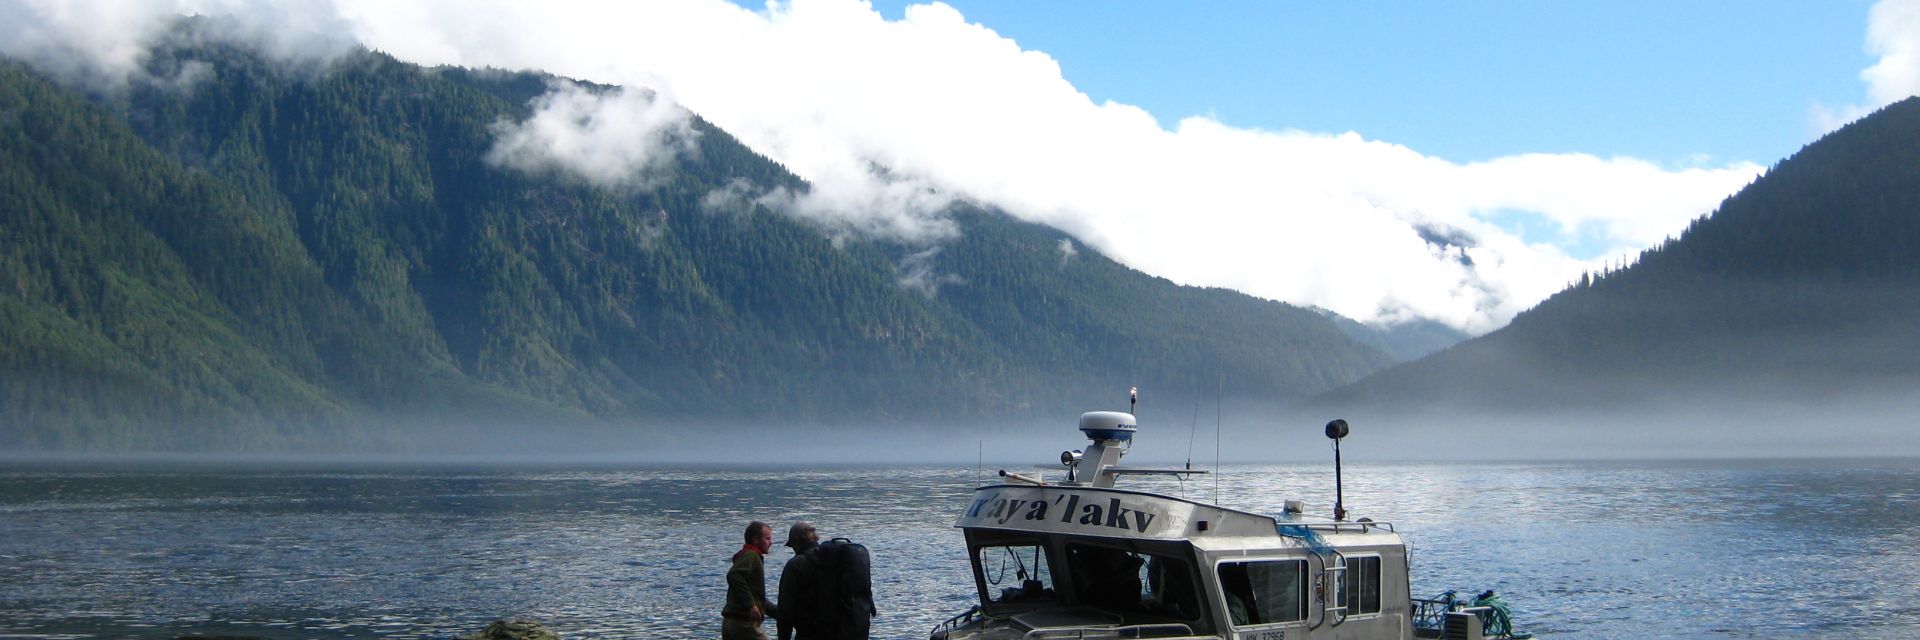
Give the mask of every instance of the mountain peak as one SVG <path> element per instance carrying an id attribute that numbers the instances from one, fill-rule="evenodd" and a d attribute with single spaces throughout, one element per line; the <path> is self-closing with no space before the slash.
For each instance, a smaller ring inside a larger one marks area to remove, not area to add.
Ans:
<path id="1" fill-rule="evenodd" d="M 1866 424 L 1914 409 L 1908 388 L 1920 378 L 1920 335 L 1910 329 L 1920 313 L 1920 205 L 1920 98 L 1888 106 L 1811 144 L 1689 227 L 1681 236 L 1647 252 L 1628 268 L 1587 279 L 1518 316 L 1509 326 L 1418 361 L 1386 370 L 1314 400 L 1313 407 L 1401 417 L 1447 415 L 1469 422 L 1602 423 L 1614 426 L 1548 430 L 1569 437 L 1602 433 L 1623 423 L 1673 424 L 1676 416 L 1707 429 L 1715 413 L 1744 416 L 1751 424 L 1728 427 L 1759 432 L 1824 413 L 1849 411 Z"/>

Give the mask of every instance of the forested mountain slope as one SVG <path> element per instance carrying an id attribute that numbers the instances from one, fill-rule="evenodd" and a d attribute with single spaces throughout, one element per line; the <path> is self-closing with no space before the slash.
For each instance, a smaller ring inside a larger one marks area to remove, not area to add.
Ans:
<path id="1" fill-rule="evenodd" d="M 638 185 L 608 186 L 554 172 L 512 170 L 488 159 L 504 124 L 523 121 L 556 79 L 537 74 L 423 68 L 362 51 L 320 69 L 290 68 L 206 38 L 183 38 L 148 61 L 152 76 L 179 79 L 90 96 L 17 62 L 0 62 L 0 431 L 0 450 L 220 450 L 423 446 L 412 436 L 489 426 L 653 432 L 750 423 L 861 424 L 900 428 L 971 421 L 1055 420 L 1137 386 L 1166 398 L 1216 392 L 1282 401 L 1335 387 L 1388 364 L 1388 357 L 1311 311 L 1222 290 L 1187 288 L 1125 268 L 1057 231 L 963 204 L 950 211 L 959 235 L 928 244 L 849 234 L 729 193 L 806 192 L 807 184 L 696 116 L 682 153 L 662 175 Z"/>
<path id="2" fill-rule="evenodd" d="M 1920 99 L 1907 99 L 1828 135 L 1781 163 L 1674 239 L 1644 253 L 1628 268 L 1587 278 L 1516 318 L 1509 326 L 1427 358 L 1392 368 L 1319 398 L 1313 405 L 1357 410 L 1360 406 L 1443 416 L 1455 409 L 1477 411 L 1623 410 L 1647 406 L 1702 407 L 1789 403 L 1812 406 L 1866 396 L 1895 403 L 1912 399 L 1920 373 Z"/>

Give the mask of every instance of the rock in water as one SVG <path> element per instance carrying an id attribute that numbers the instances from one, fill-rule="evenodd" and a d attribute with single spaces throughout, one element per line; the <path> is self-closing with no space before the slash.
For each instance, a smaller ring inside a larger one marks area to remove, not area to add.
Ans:
<path id="1" fill-rule="evenodd" d="M 490 624 L 484 629 L 474 634 L 464 636 L 459 640 L 560 640 L 560 636 L 534 621 L 518 619 L 497 621 Z"/>

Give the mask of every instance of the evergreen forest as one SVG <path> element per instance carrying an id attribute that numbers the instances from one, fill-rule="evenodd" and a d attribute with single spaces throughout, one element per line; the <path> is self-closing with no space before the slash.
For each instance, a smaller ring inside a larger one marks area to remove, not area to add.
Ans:
<path id="1" fill-rule="evenodd" d="M 764 424 L 926 429 L 955 424 L 1068 425 L 1079 410 L 1123 407 L 1127 387 L 1140 386 L 1144 401 L 1185 411 L 1202 397 L 1246 397 L 1281 403 L 1336 388 L 1391 364 L 1395 339 L 1309 310 L 1222 290 L 1182 286 L 1119 265 L 1064 233 L 963 202 L 942 213 L 957 233 L 931 244 L 859 234 L 724 193 L 806 193 L 807 183 L 695 115 L 672 165 L 645 183 L 609 186 L 555 172 L 513 170 L 489 160 L 503 123 L 521 122 L 562 79 L 532 72 L 421 67 L 363 50 L 316 68 L 273 61 L 242 47 L 192 35 L 190 25 L 146 60 L 150 81 L 104 91 L 70 84 L 19 61 L 0 61 L 0 451 L 340 451 L 432 449 L 464 444 L 495 426 L 523 429 L 563 446 L 571 433 L 643 436 Z M 1415 347 L 1426 351 L 1449 339 L 1428 329 Z M 1628 288 L 1625 273 L 1581 290 Z"/>
<path id="2" fill-rule="evenodd" d="M 1722 408 L 1757 406 L 1831 407 L 1825 418 L 1841 423 L 1865 418 L 1850 401 L 1865 400 L 1911 417 L 1920 384 L 1920 178 L 1920 99 L 1912 98 L 1888 106 L 1807 146 L 1662 245 L 1646 250 L 1625 267 L 1588 275 L 1496 331 L 1316 398 L 1310 405 L 1352 411 L 1365 407 L 1429 416 L 1476 412 L 1603 411 L 1633 407 Z"/>

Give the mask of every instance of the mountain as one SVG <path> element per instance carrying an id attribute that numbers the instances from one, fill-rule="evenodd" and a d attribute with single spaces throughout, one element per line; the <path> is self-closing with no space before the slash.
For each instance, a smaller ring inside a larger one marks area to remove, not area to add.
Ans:
<path id="1" fill-rule="evenodd" d="M 1813 142 L 1691 225 L 1678 237 L 1645 252 L 1627 268 L 1591 275 L 1519 316 L 1505 328 L 1324 394 L 1309 404 L 1325 410 L 1420 417 L 1570 413 L 1595 415 L 1665 408 L 1696 416 L 1718 413 L 1767 420 L 1776 410 L 1792 409 L 1790 420 L 1852 421 L 1913 410 L 1913 390 L 1920 379 L 1920 214 L 1920 100 L 1908 98 Z"/>
<path id="2" fill-rule="evenodd" d="M 1415 360 L 1466 340 L 1471 336 L 1463 331 L 1436 321 L 1427 319 L 1417 319 L 1384 326 L 1361 323 L 1325 309 L 1317 310 L 1355 339 L 1385 352 L 1397 363 Z"/>
<path id="3" fill-rule="evenodd" d="M 687 147 L 658 175 L 637 184 L 605 185 L 560 171 L 511 168 L 490 157 L 505 129 L 532 116 L 540 98 L 561 85 L 610 96 L 619 90 L 531 73 L 420 67 L 362 50 L 317 69 L 279 63 L 198 32 L 190 20 L 147 61 L 151 78 L 110 93 L 84 93 L 19 62 L 0 62 L 0 416 L 0 450 L 345 450 L 465 447 L 497 428 L 517 428 L 521 441 L 560 448 L 576 433 L 673 436 L 718 426 L 860 424 L 907 430 L 971 423 L 1053 422 L 1140 385 L 1147 405 L 1168 411 L 1220 393 L 1279 402 L 1330 389 L 1389 364 L 1389 357 L 1313 311 L 1221 290 L 1180 286 L 1121 266 L 1061 232 L 966 203 L 945 212 L 958 234 L 932 244 L 856 234 L 736 193 L 807 193 L 808 184 L 695 115 L 675 143 Z"/>

